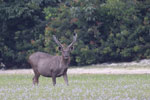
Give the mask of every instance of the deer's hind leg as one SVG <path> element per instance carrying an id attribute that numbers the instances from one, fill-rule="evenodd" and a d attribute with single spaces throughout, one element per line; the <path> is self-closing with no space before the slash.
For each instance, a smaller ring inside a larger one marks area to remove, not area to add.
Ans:
<path id="1" fill-rule="evenodd" d="M 54 72 L 52 72 L 52 78 L 53 86 L 57 85 L 56 84 L 56 76 Z"/>
<path id="2" fill-rule="evenodd" d="M 37 84 L 38 86 L 40 74 L 39 73 L 37 70 L 34 70 L 34 71 L 33 84 L 36 85 Z"/>

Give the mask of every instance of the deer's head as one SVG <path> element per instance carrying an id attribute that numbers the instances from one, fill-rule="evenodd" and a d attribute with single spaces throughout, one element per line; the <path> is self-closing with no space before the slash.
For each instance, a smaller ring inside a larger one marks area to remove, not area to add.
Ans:
<path id="1" fill-rule="evenodd" d="M 63 59 L 69 59 L 70 57 L 70 52 L 75 48 L 73 46 L 76 41 L 77 37 L 77 35 L 76 33 L 73 37 L 73 40 L 71 44 L 66 47 L 63 46 L 58 40 L 54 34 L 53 37 L 53 38 L 55 42 L 56 42 L 59 47 L 59 49 L 58 47 L 59 51 L 61 51 Z"/>

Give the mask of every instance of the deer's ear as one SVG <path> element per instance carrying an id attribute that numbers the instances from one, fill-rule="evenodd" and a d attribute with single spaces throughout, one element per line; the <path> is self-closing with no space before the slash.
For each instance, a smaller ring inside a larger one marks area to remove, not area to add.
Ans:
<path id="1" fill-rule="evenodd" d="M 70 48 L 70 51 L 74 50 L 74 47 L 72 45 Z"/>
<path id="2" fill-rule="evenodd" d="M 62 51 L 62 47 L 60 45 L 58 48 L 59 51 Z"/>

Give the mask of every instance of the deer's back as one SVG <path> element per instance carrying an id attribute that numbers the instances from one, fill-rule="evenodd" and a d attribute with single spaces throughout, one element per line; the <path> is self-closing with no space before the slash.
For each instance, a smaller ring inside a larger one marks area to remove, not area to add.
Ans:
<path id="1" fill-rule="evenodd" d="M 54 56 L 47 54 L 49 53 L 40 52 L 36 52 L 30 55 L 28 60 L 29 62 L 32 66 L 32 67 L 37 66 L 38 62 L 42 59 L 47 59 L 48 58 L 49 59 L 53 57 Z"/>

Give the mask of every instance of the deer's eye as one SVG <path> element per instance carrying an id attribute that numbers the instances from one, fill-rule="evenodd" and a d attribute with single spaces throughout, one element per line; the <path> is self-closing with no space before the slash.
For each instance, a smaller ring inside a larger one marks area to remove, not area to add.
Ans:
<path id="1" fill-rule="evenodd" d="M 74 50 L 74 47 L 72 45 L 70 48 L 70 51 Z"/>
<path id="2" fill-rule="evenodd" d="M 63 48 L 59 46 L 58 49 L 60 51 L 64 50 L 63 49 Z"/>

